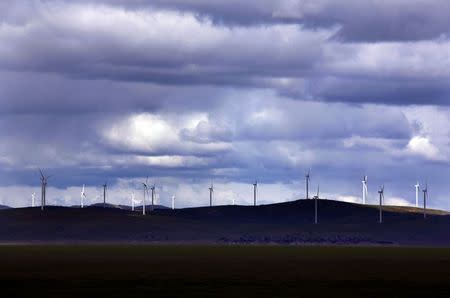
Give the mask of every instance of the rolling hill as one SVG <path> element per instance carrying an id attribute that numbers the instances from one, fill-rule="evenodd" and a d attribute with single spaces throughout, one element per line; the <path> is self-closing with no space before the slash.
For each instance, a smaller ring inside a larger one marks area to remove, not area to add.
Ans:
<path id="1" fill-rule="evenodd" d="M 319 224 L 314 225 L 314 200 L 299 200 L 293 202 L 256 206 L 223 206 L 175 209 L 156 209 L 143 216 L 137 211 L 132 212 L 126 208 L 105 208 L 98 206 L 92 206 L 82 209 L 76 208 L 48 206 L 43 212 L 38 208 L 23 208 L 0 210 L 0 242 L 7 243 L 19 242 L 34 243 L 57 242 L 67 243 L 90 242 L 140 243 L 156 242 L 161 243 L 223 243 L 316 244 L 405 245 L 450 246 L 450 216 L 447 212 L 436 210 L 428 210 L 428 217 L 424 219 L 421 209 L 406 207 L 385 207 L 383 224 L 378 223 L 378 206 L 363 205 L 327 200 L 319 200 Z"/>

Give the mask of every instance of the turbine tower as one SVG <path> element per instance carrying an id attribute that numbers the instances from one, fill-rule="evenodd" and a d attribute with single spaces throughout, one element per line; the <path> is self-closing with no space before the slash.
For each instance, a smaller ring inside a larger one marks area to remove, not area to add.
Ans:
<path id="1" fill-rule="evenodd" d="M 424 218 L 425 220 L 427 216 L 426 205 L 428 197 L 428 189 L 427 182 L 425 188 L 425 189 L 421 190 L 423 191 L 423 212 Z"/>
<path id="2" fill-rule="evenodd" d="M 174 194 L 172 197 L 172 210 L 176 209 L 175 208 L 175 200 L 176 198 Z"/>
<path id="3" fill-rule="evenodd" d="M 239 201 L 240 199 L 240 193 L 236 193 L 236 197 L 234 197 L 232 198 L 232 202 L 233 206 L 236 205 L 236 201 Z"/>
<path id="4" fill-rule="evenodd" d="M 317 192 L 316 196 L 313 197 L 314 201 L 315 211 L 315 218 L 314 223 L 317 224 L 318 222 L 318 207 L 319 191 L 319 184 L 317 188 Z"/>
<path id="5" fill-rule="evenodd" d="M 366 202 L 368 195 L 368 189 L 367 185 L 368 181 L 368 177 L 366 175 L 363 177 L 362 184 L 362 188 L 363 186 L 362 193 L 362 204 L 366 204 Z"/>
<path id="6" fill-rule="evenodd" d="M 418 181 L 415 186 L 416 198 L 416 208 L 420 207 L 419 206 L 419 198 L 420 186 Z"/>
<path id="7" fill-rule="evenodd" d="M 35 197 L 36 193 L 34 191 L 31 196 L 32 202 L 31 201 L 32 205 L 31 203 L 32 207 L 35 207 Z"/>
<path id="8" fill-rule="evenodd" d="M 41 210 L 44 210 L 44 208 L 46 204 L 46 189 L 48 182 L 48 178 L 52 177 L 50 176 L 45 176 L 42 170 L 40 169 L 39 169 L 41 177 L 40 179 L 41 181 Z"/>
<path id="9" fill-rule="evenodd" d="M 107 182 L 106 182 L 102 185 L 103 187 L 103 207 L 106 208 L 106 194 L 107 186 Z"/>
<path id="10" fill-rule="evenodd" d="M 310 168 L 305 176 L 306 188 L 306 199 L 309 199 L 309 190 L 310 174 L 310 170 L 311 172 Z"/>
<path id="11" fill-rule="evenodd" d="M 381 224 L 383 222 L 382 213 L 382 207 L 384 199 L 384 186 L 382 186 L 378 192 L 379 194 L 379 223 Z"/>
<path id="12" fill-rule="evenodd" d="M 142 211 L 143 215 L 146 215 L 145 210 L 145 199 L 147 194 L 148 196 L 148 178 L 147 176 L 145 183 L 143 183 L 144 190 L 144 194 L 142 204 L 142 209 L 143 207 Z"/>
<path id="13" fill-rule="evenodd" d="M 151 197 L 152 211 L 154 210 L 154 200 L 155 188 L 155 184 L 152 185 L 150 189 L 151 189 Z"/>
<path id="14" fill-rule="evenodd" d="M 210 199 L 210 207 L 212 207 L 213 194 L 214 190 L 213 182 L 211 180 L 211 186 L 209 187 Z"/>
<path id="15" fill-rule="evenodd" d="M 80 207 L 83 208 L 84 208 L 84 199 L 86 198 L 85 189 L 85 184 L 83 184 L 83 185 L 80 198 Z"/>
<path id="16" fill-rule="evenodd" d="M 258 205 L 257 204 L 257 189 L 258 183 L 256 180 L 253 184 L 254 198 L 254 206 Z"/>
<path id="17" fill-rule="evenodd" d="M 132 211 L 135 211 L 135 205 L 140 203 L 140 201 L 136 200 L 135 199 L 135 195 L 133 191 L 131 194 L 131 201 Z"/>

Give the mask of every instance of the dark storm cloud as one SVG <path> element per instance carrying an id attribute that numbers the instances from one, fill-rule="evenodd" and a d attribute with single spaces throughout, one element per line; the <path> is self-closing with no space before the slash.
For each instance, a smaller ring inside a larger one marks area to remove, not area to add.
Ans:
<path id="1" fill-rule="evenodd" d="M 257 178 L 267 183 L 298 183 L 306 168 L 313 167 L 316 179 L 327 179 L 331 193 L 354 192 L 351 187 L 342 191 L 345 178 L 360 183 L 360 176 L 368 172 L 375 181 L 392 183 L 392 189 L 409 180 L 419 179 L 416 168 L 424 168 L 431 180 L 450 160 L 449 119 L 450 43 L 448 36 L 450 4 L 446 1 L 280 1 L 258 0 L 241 1 L 181 0 L 153 1 L 33 0 L 33 1 L 0 1 L 0 195 L 2 186 L 33 185 L 37 184 L 36 169 L 42 167 L 56 175 L 51 185 L 63 188 L 81 184 L 98 185 L 107 180 L 112 183 L 144 177 L 173 177 L 174 181 L 208 181 L 212 177 L 225 181 L 247 183 Z"/>
<path id="2" fill-rule="evenodd" d="M 416 81 L 394 80 L 373 80 L 361 78 L 323 78 L 312 83 L 310 90 L 314 97 L 325 101 L 348 102 L 367 102 L 385 104 L 397 104 L 401 103 L 412 104 L 425 104 L 448 105 L 450 102 L 450 84 L 448 81 L 430 80 Z M 285 94 L 288 95 L 295 96 L 295 94 Z"/>
<path id="3" fill-rule="evenodd" d="M 98 117 L 114 118 L 114 113 L 145 112 L 168 109 L 175 110 L 180 109 L 184 111 L 208 108 L 214 107 L 227 91 L 227 88 L 216 88 L 205 86 L 200 89 L 194 86 L 184 85 L 173 85 L 168 88 L 164 86 L 150 83 L 143 84 L 139 82 L 101 80 L 75 79 L 52 73 L 42 73 L 10 71 L 0 71 L 0 114 L 16 114 L 25 113 L 32 114 L 36 113 L 45 114 L 71 114 L 98 113 Z"/>
<path id="4" fill-rule="evenodd" d="M 271 88 L 286 96 L 301 99 L 348 102 L 366 102 L 400 104 L 448 104 L 450 91 L 448 65 L 449 40 L 443 39 L 435 41 L 410 43 L 358 44 L 346 44 L 329 40 L 346 28 L 325 27 L 318 31 L 311 30 L 307 27 L 270 23 L 265 26 L 245 26 L 237 24 L 233 28 L 218 26 L 206 20 L 200 21 L 188 13 L 178 13 L 188 7 L 210 7 L 209 2 L 180 2 L 154 3 L 150 7 L 141 2 L 134 4 L 131 10 L 124 10 L 120 6 L 94 5 L 90 2 L 43 1 L 12 4 L 0 31 L 0 66 L 12 73 L 5 76 L 5 97 L 10 97 L 5 109 L 24 110 L 23 99 L 27 97 L 19 79 L 17 84 L 7 84 L 15 76 L 36 75 L 37 79 L 29 84 L 36 101 L 47 101 L 66 90 L 69 97 L 76 94 L 77 100 L 65 99 L 68 108 L 78 110 L 91 105 L 94 110 L 101 109 L 102 98 L 111 98 L 108 107 L 157 109 L 161 98 L 172 91 L 162 91 L 161 85 L 176 86 L 216 86 L 246 88 Z M 132 89 L 110 81 L 125 82 L 152 83 L 154 102 L 150 104 Z M 337 5 L 326 2 L 305 3 L 301 5 L 304 10 L 322 11 Z M 61 78 L 51 80 L 38 73 L 52 74 L 75 81 L 64 81 L 50 89 L 44 87 L 46 79 L 50 85 Z M 299 5 L 292 2 L 281 3 L 270 2 L 263 10 L 285 9 L 291 5 Z M 352 2 L 332 9 L 338 11 L 356 6 L 363 10 L 368 6 Z M 389 11 L 389 5 L 407 5 L 398 1 L 393 4 L 372 4 L 373 8 Z M 214 9 L 231 11 L 231 3 L 219 4 Z M 170 6 L 174 11 L 155 10 L 155 7 Z M 408 7 L 412 9 L 421 3 L 412 2 Z M 256 2 L 249 2 L 241 5 L 255 6 Z M 367 27 L 367 34 L 375 31 Z M 365 26 L 355 25 L 360 31 Z M 127 94 L 128 100 L 119 100 Z M 44 105 L 36 104 L 37 110 Z"/>
<path id="5" fill-rule="evenodd" d="M 413 0 L 368 1 L 352 0 L 337 1 L 333 0 L 249 0 L 245 1 L 233 0 L 224 1 L 216 0 L 134 0 L 127 1 L 117 0 L 102 2 L 130 8 L 143 8 L 156 7 L 178 11 L 186 11 L 196 13 L 201 18 L 212 19 L 214 23 L 231 26 L 247 26 L 286 23 L 300 24 L 313 28 L 320 28 L 336 26 L 341 28 L 334 37 L 346 41 L 408 41 L 430 39 L 446 36 L 450 33 L 450 3 L 445 0 L 433 0 L 429 1 Z M 92 3 L 95 1 L 80 1 L 86 3 Z"/>

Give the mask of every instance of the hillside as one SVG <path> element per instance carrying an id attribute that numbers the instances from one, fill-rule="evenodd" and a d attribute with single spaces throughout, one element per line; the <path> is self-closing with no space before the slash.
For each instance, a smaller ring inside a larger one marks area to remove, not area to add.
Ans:
<path id="1" fill-rule="evenodd" d="M 408 207 L 386 207 L 383 224 L 378 224 L 378 210 L 376 206 L 371 206 L 324 200 L 319 200 L 319 224 L 314 225 L 314 200 L 301 200 L 292 202 L 257 206 L 223 206 L 175 209 L 157 209 L 143 216 L 137 211 L 133 212 L 124 208 L 105 208 L 93 206 L 82 209 L 78 208 L 56 207 L 51 206 L 42 211 L 38 208 L 24 208 L 0 210 L 0 242 L 117 242 L 121 243 L 140 242 L 214 243 L 269 243 L 292 244 L 376 244 L 450 246 L 450 215 L 442 211 L 430 211 L 426 221 L 423 217 L 422 210 Z"/>

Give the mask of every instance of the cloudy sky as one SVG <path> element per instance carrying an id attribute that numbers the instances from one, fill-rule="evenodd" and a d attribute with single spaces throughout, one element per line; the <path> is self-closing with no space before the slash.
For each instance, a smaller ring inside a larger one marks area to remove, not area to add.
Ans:
<path id="1" fill-rule="evenodd" d="M 109 201 L 129 204 L 132 191 L 140 198 L 143 178 L 156 183 L 159 202 L 168 205 L 171 196 L 176 194 L 178 206 L 206 205 L 209 201 L 208 184 L 214 179 L 216 204 L 230 204 L 233 198 L 240 204 L 252 203 L 252 181 L 260 181 L 259 196 L 262 204 L 304 198 L 304 173 L 311 167 L 313 189 L 320 183 L 322 197 L 359 202 L 364 174 L 369 176 L 369 202 L 375 203 L 378 185 L 385 184 L 387 202 L 391 204 L 411 204 L 415 202 L 414 183 L 429 181 L 430 206 L 449 210 L 450 172 L 450 2 L 446 0 L 335 1 L 329 0 L 104 0 L 5 0 L 0 2 L 0 205 L 29 206 L 32 192 L 40 196 L 38 168 L 42 168 L 50 175 L 48 197 L 50 204 L 78 204 L 82 185 L 86 183 L 88 203 L 98 202 L 102 183 L 110 184 Z"/>

